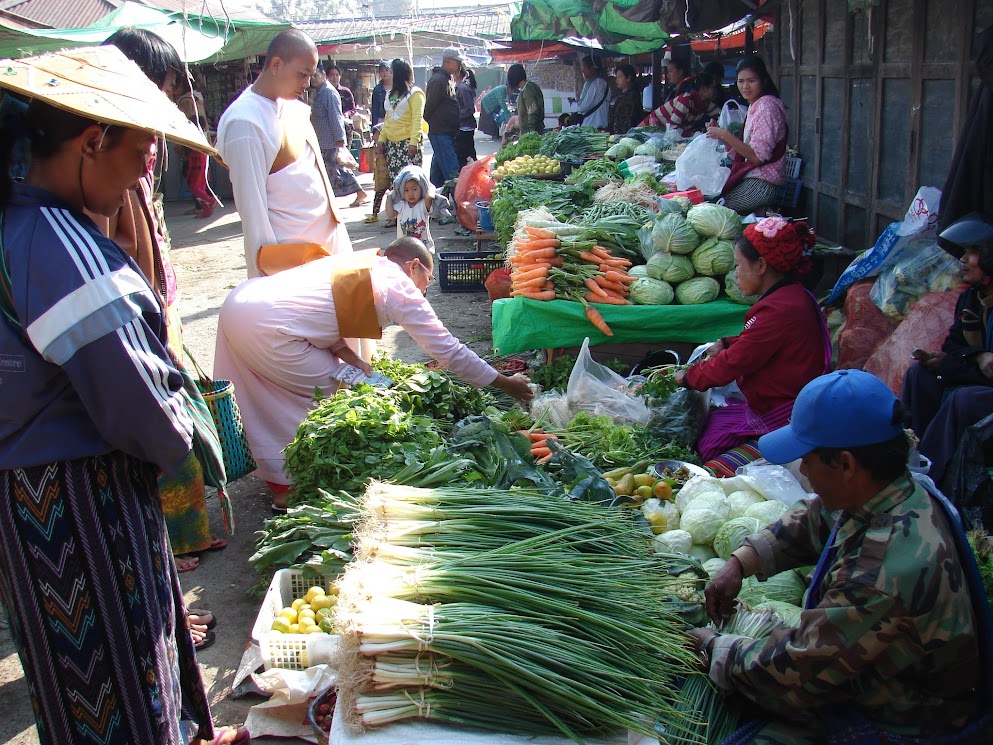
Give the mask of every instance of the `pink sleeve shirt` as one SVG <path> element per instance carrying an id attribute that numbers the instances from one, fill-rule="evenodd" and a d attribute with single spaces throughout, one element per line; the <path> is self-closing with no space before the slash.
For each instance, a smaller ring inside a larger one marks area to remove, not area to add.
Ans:
<path id="1" fill-rule="evenodd" d="M 744 142 L 751 146 L 757 156 L 763 160 L 770 158 L 778 143 L 787 137 L 788 127 L 785 109 L 780 99 L 772 95 L 764 95 L 749 107 L 744 128 Z M 751 178 L 758 178 L 777 185 L 785 182 L 785 154 L 774 162 L 764 164 L 755 168 L 747 175 Z"/>

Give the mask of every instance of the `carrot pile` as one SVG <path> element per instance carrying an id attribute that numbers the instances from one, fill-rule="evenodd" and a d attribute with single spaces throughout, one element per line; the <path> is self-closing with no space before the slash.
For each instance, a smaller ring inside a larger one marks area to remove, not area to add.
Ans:
<path id="1" fill-rule="evenodd" d="M 629 276 L 626 270 L 632 265 L 629 260 L 615 256 L 592 240 L 583 240 L 576 233 L 561 234 L 553 228 L 524 225 L 512 241 L 511 269 L 512 295 L 537 300 L 565 299 L 583 303 L 587 319 L 606 336 L 614 336 L 594 304 L 629 305 L 628 287 L 636 278 Z"/>
<path id="2" fill-rule="evenodd" d="M 558 440 L 557 436 L 546 433 L 540 430 L 519 430 L 518 433 L 526 437 L 531 442 L 531 454 L 539 464 L 543 464 L 549 461 L 552 456 L 552 452 L 548 444 L 549 440 Z"/>

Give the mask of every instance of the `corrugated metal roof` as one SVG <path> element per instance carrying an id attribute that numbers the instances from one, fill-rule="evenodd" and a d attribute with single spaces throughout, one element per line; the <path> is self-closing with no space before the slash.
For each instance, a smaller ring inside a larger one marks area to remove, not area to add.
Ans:
<path id="1" fill-rule="evenodd" d="M 233 20 L 250 21 L 271 21 L 275 20 L 260 12 L 252 0 L 224 0 L 223 4 L 218 0 L 197 0 L 193 3 L 189 0 L 133 0 L 148 6 L 162 9 L 172 12 L 182 12 L 185 7 L 188 14 L 206 17 L 213 17 L 219 21 L 223 21 L 226 15 Z"/>
<path id="2" fill-rule="evenodd" d="M 70 3 L 63 0 L 3 0 L 0 4 L 0 9 L 51 28 L 73 28 L 89 26 L 121 5 L 120 0 L 74 0 Z"/>
<path id="3" fill-rule="evenodd" d="M 370 39 L 375 36 L 386 37 L 405 34 L 409 30 L 413 32 L 432 32 L 464 37 L 500 38 L 509 36 L 511 16 L 507 11 L 488 10 L 473 13 L 445 14 L 426 16 L 410 16 L 370 19 L 345 19 L 334 21 L 297 22 L 293 24 L 309 35 L 319 44 L 330 44 L 363 39 Z"/>

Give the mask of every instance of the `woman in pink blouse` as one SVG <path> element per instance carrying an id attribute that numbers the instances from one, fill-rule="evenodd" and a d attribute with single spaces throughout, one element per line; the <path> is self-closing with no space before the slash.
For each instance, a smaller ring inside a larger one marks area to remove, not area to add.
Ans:
<path id="1" fill-rule="evenodd" d="M 743 214 L 761 211 L 773 200 L 776 190 L 785 180 L 785 157 L 787 140 L 789 132 L 786 113 L 775 86 L 762 59 L 756 56 L 748 56 L 737 65 L 737 83 L 740 93 L 749 106 L 742 139 L 717 126 L 708 126 L 707 135 L 723 142 L 733 154 L 732 172 L 723 194 L 725 206 Z"/>

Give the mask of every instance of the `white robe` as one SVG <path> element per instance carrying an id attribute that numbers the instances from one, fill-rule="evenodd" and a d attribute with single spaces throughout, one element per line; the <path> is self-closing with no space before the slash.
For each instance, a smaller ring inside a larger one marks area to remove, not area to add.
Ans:
<path id="1" fill-rule="evenodd" d="M 300 101 L 279 99 L 275 101 L 257 94 L 249 86 L 225 111 L 219 122 L 216 147 L 229 169 L 235 200 L 242 222 L 248 277 L 260 275 L 255 261 L 261 245 L 281 243 L 315 243 L 325 247 L 332 254 L 350 253 L 352 249 L 346 229 L 334 216 L 330 183 L 326 183 L 321 155 L 308 144 L 304 147 L 296 161 L 274 173 L 270 173 L 282 145 L 283 122 L 292 120 L 301 126 L 310 127 L 310 108 Z"/>
<path id="2" fill-rule="evenodd" d="M 289 484 L 289 479 L 283 472 L 283 450 L 295 436 L 297 428 L 312 407 L 315 387 L 330 395 L 336 388 L 335 374 L 344 365 L 331 349 L 340 339 L 331 282 L 336 258 L 328 257 L 271 276 L 249 279 L 232 291 L 220 311 L 214 365 L 215 377 L 232 380 L 252 453 L 258 465 L 257 476 L 272 483 Z M 430 304 L 398 266 L 385 258 L 378 258 L 371 272 L 378 321 L 382 327 L 394 322 L 403 327 L 419 346 L 469 383 L 478 386 L 490 385 L 499 373 L 458 340 L 441 323 Z"/>

